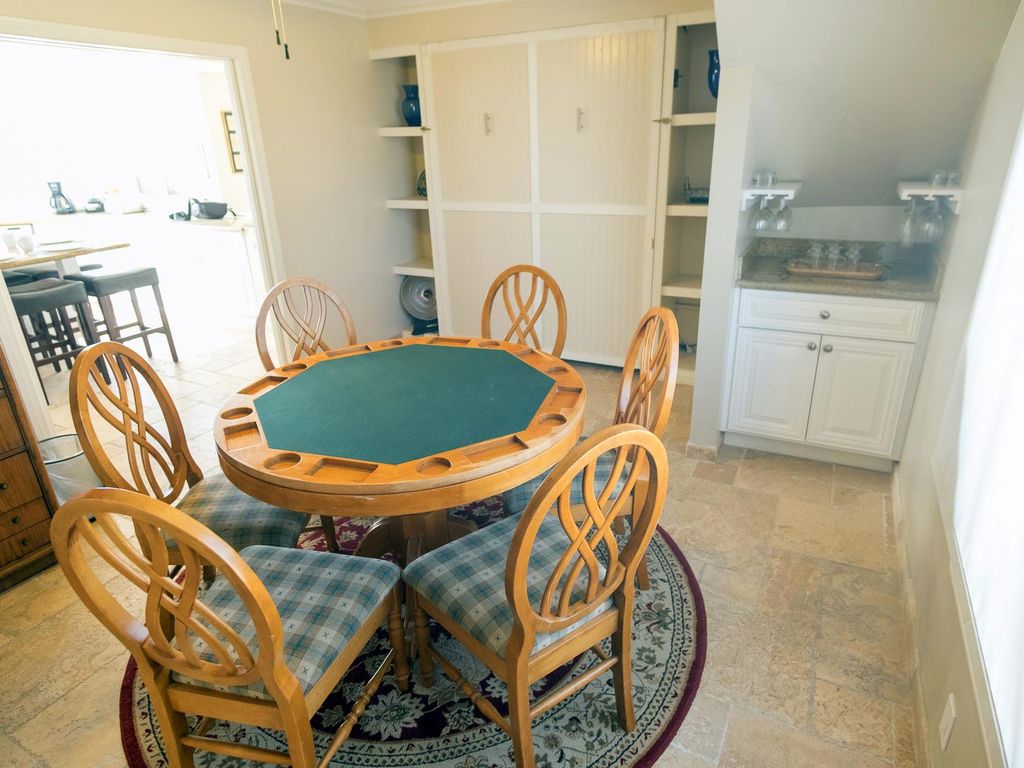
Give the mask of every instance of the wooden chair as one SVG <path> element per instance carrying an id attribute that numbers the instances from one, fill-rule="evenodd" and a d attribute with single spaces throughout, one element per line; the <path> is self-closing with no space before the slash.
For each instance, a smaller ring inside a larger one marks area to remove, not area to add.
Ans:
<path id="1" fill-rule="evenodd" d="M 264 300 L 256 320 L 256 343 L 261 362 L 268 372 L 278 366 L 270 355 L 267 338 L 269 316 L 272 311 L 281 330 L 294 344 L 290 360 L 284 360 L 282 364 L 332 348 L 323 339 L 324 329 L 330 314 L 328 306 L 333 306 L 344 322 L 348 346 L 357 343 L 356 332 L 351 315 L 341 300 L 327 284 L 311 278 L 300 277 L 282 281 L 271 289 Z"/>
<path id="2" fill-rule="evenodd" d="M 491 319 L 496 296 L 500 290 L 505 311 L 511 324 L 503 339 L 540 349 L 540 342 L 537 327 L 550 296 L 554 301 L 557 314 L 557 333 L 549 353 L 556 357 L 561 356 L 567 331 L 567 311 L 562 291 L 555 280 L 546 270 L 530 265 L 521 264 L 510 267 L 500 274 L 491 285 L 485 297 L 482 313 L 482 337 L 492 338 Z M 523 281 L 529 279 L 529 287 L 524 298 Z"/>
<path id="3" fill-rule="evenodd" d="M 406 691 L 409 678 L 397 591 L 401 571 L 391 563 L 342 555 L 257 545 L 238 552 L 198 521 L 158 500 L 120 489 L 96 489 L 76 497 L 59 509 L 50 525 L 54 551 L 67 579 L 87 607 L 130 651 L 152 701 L 172 768 L 192 768 L 196 749 L 242 759 L 301 768 L 324 767 L 345 740 L 390 668 L 394 668 L 399 687 Z M 328 749 L 317 763 L 310 720 L 379 627 L 386 619 L 392 646 L 337 731 Z M 222 720 L 281 730 L 286 736 L 288 754 L 209 737 L 210 729 Z M 127 590 L 111 588 L 107 566 L 145 594 L 145 601 L 120 600 Z M 183 577 L 174 580 L 166 575 L 171 553 L 168 539 L 186 564 Z M 202 566 L 215 568 L 220 575 L 209 589 L 200 594 Z M 139 538 L 136 543 L 123 533 L 131 523 Z M 191 731 L 185 715 L 199 716 Z"/>
<path id="4" fill-rule="evenodd" d="M 329 315 L 328 306 L 334 306 L 344 323 L 348 345 L 357 344 L 355 327 L 350 314 L 340 298 L 324 283 L 311 278 L 298 277 L 282 281 L 269 290 L 260 309 L 256 323 L 256 343 L 261 362 L 268 372 L 277 366 L 270 355 L 267 338 L 269 316 L 272 311 L 280 328 L 295 344 L 290 361 L 332 348 L 322 338 Z M 330 551 L 338 553 L 339 549 L 332 516 L 320 516 L 320 524 Z M 297 300 L 301 295 L 301 305 Z"/>
<path id="5" fill-rule="evenodd" d="M 635 727 L 631 680 L 631 644 L 636 572 L 657 526 L 666 494 L 667 456 L 662 442 L 648 430 L 634 425 L 618 425 L 605 429 L 579 445 L 549 474 L 521 516 L 504 520 L 420 557 L 407 567 L 403 576 L 414 607 L 415 633 L 424 685 L 430 685 L 435 660 L 486 716 L 510 734 L 518 768 L 535 766 L 530 722 L 610 669 L 613 675 L 619 721 L 627 732 Z M 509 715 L 507 720 L 462 674 L 430 645 L 427 615 L 433 618 L 508 685 Z M 529 688 L 541 678 L 590 650 L 599 661 L 583 674 L 531 705 Z M 620 546 L 612 526 L 627 512 L 632 493 L 643 472 L 649 484 L 624 544 Z M 600 457 L 612 454 L 612 472 L 606 481 L 598 482 L 595 471 Z M 576 478 L 582 478 L 584 516 L 580 516 L 571 496 Z M 611 655 L 599 645 L 605 638 L 611 638 Z"/>
<path id="6" fill-rule="evenodd" d="M 642 317 L 627 352 L 622 371 L 612 424 L 638 424 L 645 427 L 659 438 L 663 438 L 670 414 L 675 392 L 678 367 L 679 341 L 678 325 L 674 313 L 665 307 L 653 307 Z M 542 476 L 506 492 L 503 497 L 507 514 L 514 515 L 523 511 L 546 476 Z M 642 561 L 637 572 L 641 589 L 649 587 L 646 562 Z M 605 457 L 597 469 L 599 479 L 603 479 L 610 469 L 609 458 Z M 582 490 L 578 486 L 574 492 L 574 503 L 580 503 Z M 645 484 L 642 476 L 637 486 L 638 492 L 643 492 Z"/>
<path id="7" fill-rule="evenodd" d="M 293 548 L 310 517 L 263 503 L 239 491 L 220 472 L 205 478 L 189 449 L 180 416 L 164 384 L 146 359 L 120 342 L 104 341 L 87 348 L 79 354 L 71 371 L 69 404 L 75 428 L 90 465 L 104 485 L 134 491 L 175 506 L 211 529 L 237 550 L 258 543 Z M 106 443 L 117 438 L 124 446 L 125 456 L 119 467 L 107 450 Z M 182 555 L 171 550 L 171 563 L 183 564 Z"/>

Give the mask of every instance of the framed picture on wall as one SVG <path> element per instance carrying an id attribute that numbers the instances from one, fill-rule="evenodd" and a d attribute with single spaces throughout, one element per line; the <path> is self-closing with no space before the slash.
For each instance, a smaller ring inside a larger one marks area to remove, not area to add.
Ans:
<path id="1" fill-rule="evenodd" d="M 240 173 L 243 171 L 242 164 L 242 157 L 238 126 L 232 111 L 221 111 L 229 157 L 229 163 L 234 173 Z"/>

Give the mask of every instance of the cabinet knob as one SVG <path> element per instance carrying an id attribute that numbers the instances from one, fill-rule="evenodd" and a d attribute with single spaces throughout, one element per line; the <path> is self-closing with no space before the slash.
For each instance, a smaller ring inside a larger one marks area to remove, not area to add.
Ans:
<path id="1" fill-rule="evenodd" d="M 20 545 L 24 547 L 28 547 L 30 543 L 29 539 L 26 537 L 22 537 L 19 541 Z"/>
<path id="2" fill-rule="evenodd" d="M 830 312 L 826 310 L 821 310 L 820 315 L 821 319 L 825 319 L 826 320 L 830 318 Z"/>
<path id="3" fill-rule="evenodd" d="M 430 128 L 425 126 L 421 126 L 421 132 L 428 132 L 432 129 Z"/>
<path id="4" fill-rule="evenodd" d="M 672 122 L 672 118 L 670 117 L 666 117 L 656 118 L 651 121 L 659 124 L 667 125 Z"/>
<path id="5" fill-rule="evenodd" d="M 831 353 L 833 350 L 833 345 L 829 344 L 827 344 L 823 346 L 823 352 L 827 353 Z"/>
<path id="6" fill-rule="evenodd" d="M 11 522 L 13 525 L 17 525 L 21 523 L 21 519 L 20 516 L 14 516 L 11 518 Z"/>
<path id="7" fill-rule="evenodd" d="M 4 491 L 8 489 L 8 484 L 5 482 L 0 482 L 0 491 Z"/>
<path id="8" fill-rule="evenodd" d="M 812 351 L 816 350 L 818 346 L 817 343 L 813 342 L 808 342 L 807 347 L 808 349 Z"/>

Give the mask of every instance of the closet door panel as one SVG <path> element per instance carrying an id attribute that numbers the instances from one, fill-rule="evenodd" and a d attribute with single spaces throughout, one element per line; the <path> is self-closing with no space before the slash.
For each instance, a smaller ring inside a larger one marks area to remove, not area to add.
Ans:
<path id="1" fill-rule="evenodd" d="M 439 150 L 442 192 L 445 202 L 500 203 L 530 203 L 530 119 L 528 57 L 525 43 L 490 47 L 474 47 L 433 53 L 431 61 L 435 108 L 434 125 Z"/>
<path id="2" fill-rule="evenodd" d="M 481 313 L 486 291 L 501 271 L 514 264 L 530 262 L 531 244 L 531 218 L 529 214 L 449 211 L 444 214 L 448 284 L 452 313 L 452 327 L 445 332 L 457 335 L 479 336 L 481 331 Z M 508 329 L 508 322 L 503 319 L 503 313 L 499 310 L 493 314 L 492 334 L 501 337 Z"/>
<path id="3" fill-rule="evenodd" d="M 641 266 L 647 255 L 643 248 L 645 219 L 641 217 L 598 215 L 566 215 L 548 214 L 541 216 L 541 266 L 552 273 L 563 291 L 567 303 L 568 329 L 564 357 L 621 365 L 637 323 L 647 307 Z"/>
<path id="4" fill-rule="evenodd" d="M 651 144 L 657 134 L 652 128 L 652 89 L 657 85 L 652 77 L 656 44 L 654 31 L 640 31 L 540 42 L 537 46 L 539 96 L 540 188 L 542 204 L 646 205 L 650 188 Z"/>

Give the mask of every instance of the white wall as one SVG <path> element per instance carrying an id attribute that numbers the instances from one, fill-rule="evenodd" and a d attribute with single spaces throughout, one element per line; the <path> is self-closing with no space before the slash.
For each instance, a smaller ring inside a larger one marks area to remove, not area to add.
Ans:
<path id="1" fill-rule="evenodd" d="M 275 45 L 270 5 L 243 0 L 182 0 L 172 3 L 155 0 L 112 0 L 102 3 L 83 3 L 76 0 L 0 0 L 0 15 L 109 30 L 240 46 L 247 50 L 255 96 L 258 120 L 266 157 L 270 188 L 286 275 L 310 275 L 331 284 L 345 300 L 355 318 L 360 338 L 381 338 L 397 333 L 406 322 L 397 302 L 398 281 L 390 270 L 403 256 L 405 231 L 396 226 L 382 203 L 386 196 L 388 146 L 376 134 L 382 102 L 368 56 L 368 34 L 366 21 L 300 6 L 285 5 L 292 60 L 285 62 L 281 48 Z M 391 93 L 383 97 L 390 107 Z"/>
<path id="2" fill-rule="evenodd" d="M 945 247 L 946 272 L 902 461 L 898 469 L 898 503 L 907 549 L 911 594 L 915 607 L 915 629 L 919 653 L 918 681 L 921 686 L 929 731 L 926 745 L 935 768 L 1003 765 L 996 744 L 995 727 L 974 626 L 949 517 L 953 507 L 953 484 L 933 476 L 932 459 L 937 453 L 945 466 L 955 465 L 957 429 L 948 427 L 959 419 L 961 403 L 956 373 L 973 303 L 1005 181 L 1011 154 L 1024 111 L 1024 88 L 1020 87 L 1024 64 L 1024 11 L 1019 10 L 1007 37 L 970 134 L 964 161 L 966 197 Z M 937 728 L 948 692 L 954 693 L 959 704 L 959 719 L 947 752 L 937 751 Z M 1006 606 L 1008 611 L 1020 611 L 1018 606 Z"/>

